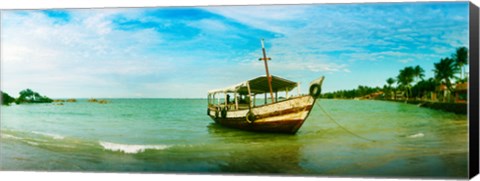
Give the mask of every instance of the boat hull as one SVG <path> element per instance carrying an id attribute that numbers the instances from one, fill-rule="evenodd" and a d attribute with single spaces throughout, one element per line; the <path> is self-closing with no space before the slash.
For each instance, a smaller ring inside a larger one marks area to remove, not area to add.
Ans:
<path id="1" fill-rule="evenodd" d="M 309 95 L 305 95 L 281 101 L 271 104 L 263 105 L 258 107 L 254 107 L 249 110 L 230 110 L 223 114 L 220 113 L 219 107 L 210 106 L 209 108 L 208 115 L 217 123 L 224 126 L 250 131 L 267 132 L 289 133 L 293 134 L 296 133 L 310 113 L 316 99 Z M 249 112 L 253 115 L 247 119 L 247 115 Z"/>

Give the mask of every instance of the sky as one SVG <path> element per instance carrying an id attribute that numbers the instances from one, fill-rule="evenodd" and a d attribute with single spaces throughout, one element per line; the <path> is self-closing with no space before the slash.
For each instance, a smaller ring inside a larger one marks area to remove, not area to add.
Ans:
<path id="1" fill-rule="evenodd" d="M 307 92 L 309 82 L 323 75 L 326 77 L 322 92 L 356 88 L 360 85 L 383 87 L 389 77 L 396 77 L 403 67 L 420 65 L 425 71 L 426 77 L 433 77 L 433 63 L 454 53 L 456 48 L 468 45 L 468 2 L 442 2 L 436 3 L 424 2 L 418 3 L 331 4 L 256 6 L 216 6 L 194 7 L 75 9 L 35 10 L 5 10 L 1 12 L 1 90 L 16 97 L 21 90 L 28 88 L 53 98 L 206 98 L 208 90 L 226 87 L 265 74 L 263 62 L 257 60 L 262 56 L 260 39 L 265 39 L 267 55 L 273 59 L 268 62 L 271 74 L 301 83 L 301 92 Z"/>

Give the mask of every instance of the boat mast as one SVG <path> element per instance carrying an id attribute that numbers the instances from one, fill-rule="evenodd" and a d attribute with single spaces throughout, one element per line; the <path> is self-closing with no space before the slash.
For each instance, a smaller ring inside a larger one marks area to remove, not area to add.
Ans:
<path id="1" fill-rule="evenodd" d="M 266 73 L 267 78 L 270 92 L 272 103 L 276 102 L 274 100 L 272 86 L 272 78 L 269 73 L 268 65 L 267 60 L 271 60 L 272 59 L 266 56 L 266 51 L 264 45 L 264 39 L 261 39 L 262 48 L 263 58 L 260 58 L 260 60 L 263 60 L 265 65 Z"/>

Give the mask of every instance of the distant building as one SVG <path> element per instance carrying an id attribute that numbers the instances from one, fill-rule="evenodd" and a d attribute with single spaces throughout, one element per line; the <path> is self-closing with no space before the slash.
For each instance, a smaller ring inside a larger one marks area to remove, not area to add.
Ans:
<path id="1" fill-rule="evenodd" d="M 455 97 L 455 103 L 467 103 L 467 99 L 468 83 L 459 83 L 455 85 L 454 93 Z"/>

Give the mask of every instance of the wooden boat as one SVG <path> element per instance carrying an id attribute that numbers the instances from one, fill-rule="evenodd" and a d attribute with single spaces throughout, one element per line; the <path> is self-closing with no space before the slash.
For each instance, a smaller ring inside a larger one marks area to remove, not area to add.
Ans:
<path id="1" fill-rule="evenodd" d="M 263 58 L 259 59 L 265 61 L 266 76 L 257 77 L 223 89 L 212 90 L 208 92 L 208 107 L 207 114 L 217 123 L 229 127 L 252 131 L 290 133 L 295 134 L 309 115 L 315 103 L 321 92 L 321 88 L 324 78 L 323 76 L 310 82 L 309 95 L 300 95 L 299 87 L 299 83 L 295 82 L 276 76 L 270 76 L 268 70 L 267 59 L 262 39 L 262 44 Z M 295 97 L 288 94 L 296 88 L 298 93 Z M 264 95 L 264 100 L 257 99 L 258 95 Z M 279 93 L 284 93 L 285 97 L 278 97 Z M 270 95 L 269 99 L 267 96 L 268 92 Z"/>

